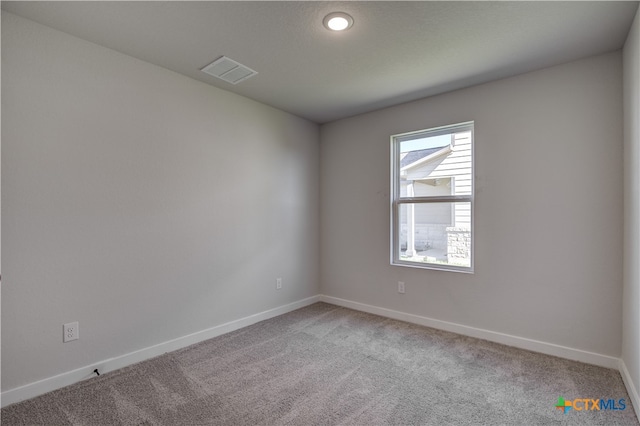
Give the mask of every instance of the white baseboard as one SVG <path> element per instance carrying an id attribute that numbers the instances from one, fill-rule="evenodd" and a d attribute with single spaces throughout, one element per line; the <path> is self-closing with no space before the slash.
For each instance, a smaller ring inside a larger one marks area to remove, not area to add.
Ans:
<path id="1" fill-rule="evenodd" d="M 613 369 L 619 369 L 620 363 L 619 358 L 581 350 L 544 342 L 487 330 L 430 318 L 360 303 L 334 297 L 322 295 L 320 300 L 324 302 L 393 319 L 404 321 L 481 339 L 532 351 Z"/>
<path id="2" fill-rule="evenodd" d="M 640 394 L 633 381 L 625 363 L 623 359 L 620 359 L 619 364 L 619 370 L 626 388 L 631 400 L 633 406 L 635 410 L 636 415 L 640 422 Z"/>
<path id="3" fill-rule="evenodd" d="M 108 359 L 67 372 L 13 389 L 1 393 L 1 403 L 2 407 L 41 395 L 95 376 L 93 372 L 96 368 L 102 373 L 106 373 L 173 351 L 228 333 L 264 320 L 272 318 L 312 304 L 320 301 L 320 296 L 314 296 L 282 306 L 226 323 L 172 340 L 116 357 Z"/>

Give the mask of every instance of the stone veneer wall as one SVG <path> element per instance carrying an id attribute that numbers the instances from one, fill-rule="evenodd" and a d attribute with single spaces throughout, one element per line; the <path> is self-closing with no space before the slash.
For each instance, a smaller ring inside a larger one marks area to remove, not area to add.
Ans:
<path id="1" fill-rule="evenodd" d="M 447 234 L 447 253 L 450 261 L 459 260 L 466 260 L 470 259 L 471 245 L 471 233 L 468 228 L 448 227 L 446 228 Z"/>

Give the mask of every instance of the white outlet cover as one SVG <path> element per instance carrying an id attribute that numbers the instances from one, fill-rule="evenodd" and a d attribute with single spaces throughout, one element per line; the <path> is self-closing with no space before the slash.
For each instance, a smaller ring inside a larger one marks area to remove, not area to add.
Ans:
<path id="1" fill-rule="evenodd" d="M 65 343 L 79 339 L 79 322 L 68 323 L 63 325 L 63 342 Z"/>

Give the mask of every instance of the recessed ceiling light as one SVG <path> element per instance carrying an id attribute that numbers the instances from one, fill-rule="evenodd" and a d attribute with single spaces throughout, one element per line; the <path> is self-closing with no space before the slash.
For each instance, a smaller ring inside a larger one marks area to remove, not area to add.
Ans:
<path id="1" fill-rule="evenodd" d="M 323 23 L 326 28 L 333 31 L 343 31 L 348 29 L 352 26 L 354 21 L 352 17 L 346 13 L 342 12 L 334 12 L 325 16 Z"/>

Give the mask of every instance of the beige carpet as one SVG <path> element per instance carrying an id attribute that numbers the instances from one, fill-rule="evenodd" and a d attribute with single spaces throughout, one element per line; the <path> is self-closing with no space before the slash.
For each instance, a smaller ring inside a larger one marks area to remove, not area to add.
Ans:
<path id="1" fill-rule="evenodd" d="M 530 352 L 329 305 L 319 303 L 193 346 L 5 408 L 1 412 L 3 425 L 391 425 L 639 425 L 628 395 L 617 371 Z M 555 409 L 559 396 L 572 400 L 577 398 L 626 400 L 626 410 L 567 411 Z"/>

